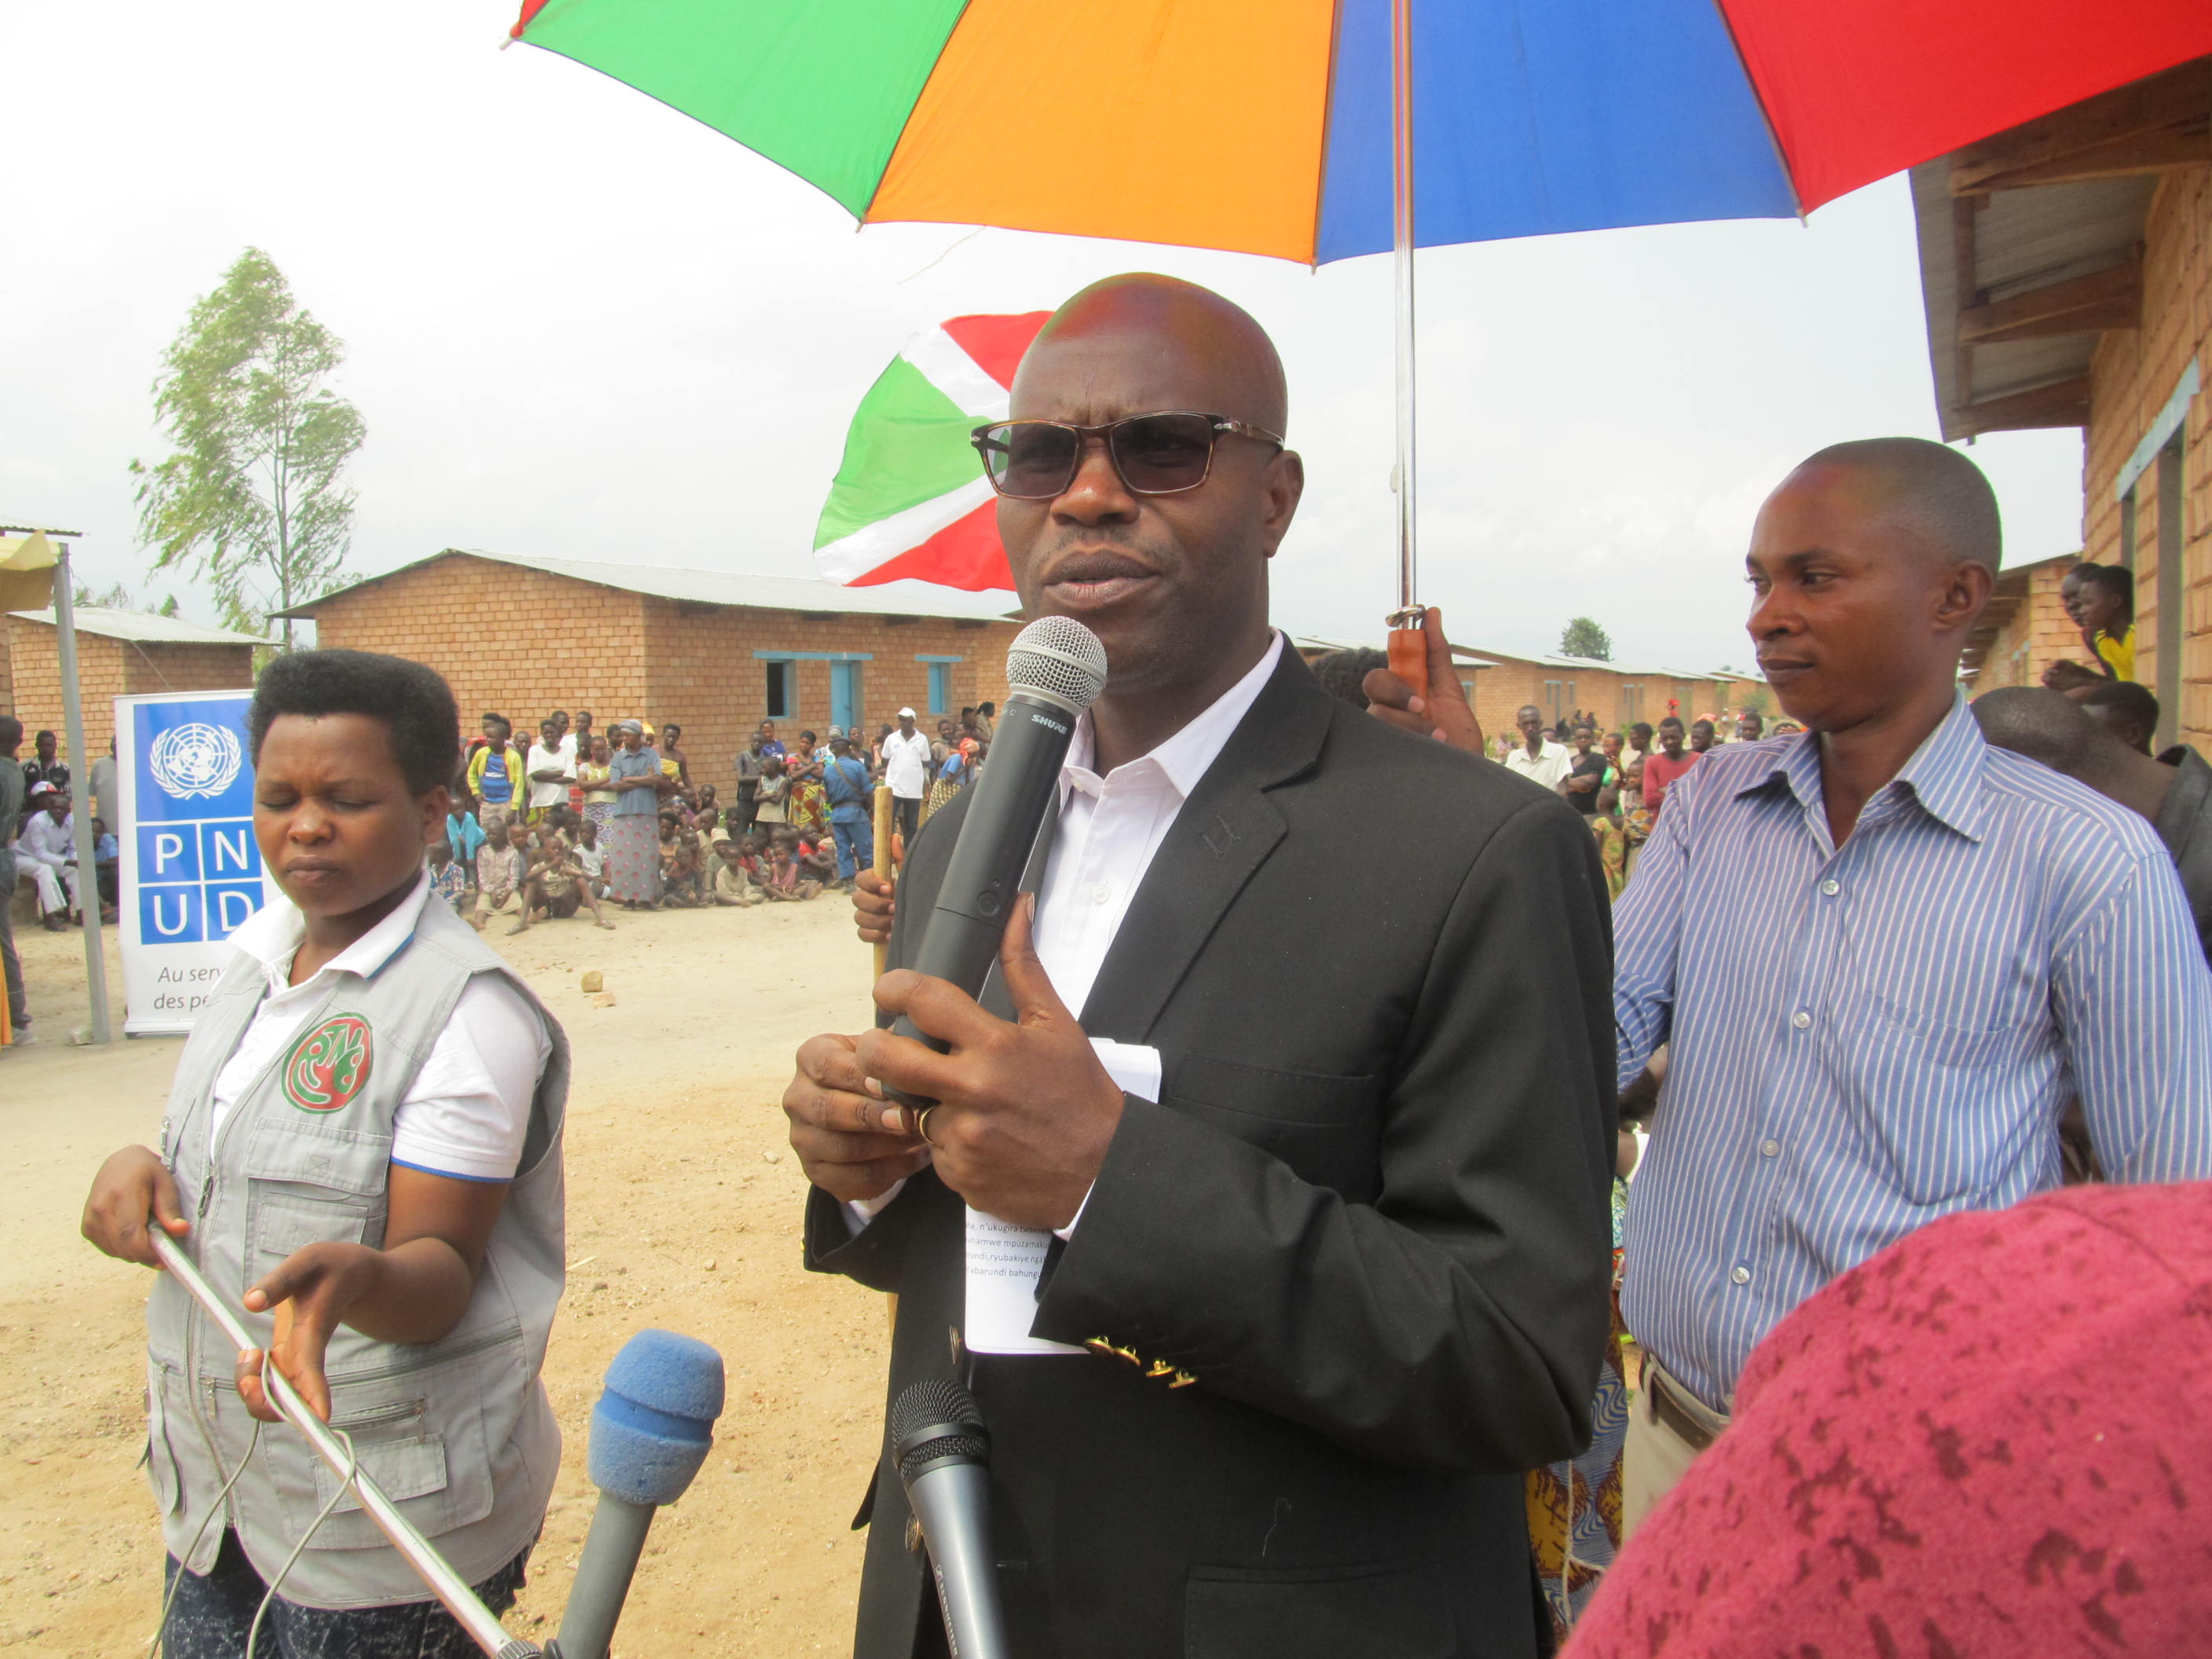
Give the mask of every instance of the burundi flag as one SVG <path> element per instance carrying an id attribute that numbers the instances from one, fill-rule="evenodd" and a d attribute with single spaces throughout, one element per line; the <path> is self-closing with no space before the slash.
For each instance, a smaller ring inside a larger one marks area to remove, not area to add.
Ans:
<path id="1" fill-rule="evenodd" d="M 996 527 L 994 495 L 969 437 L 974 426 L 1007 418 L 1013 371 L 1049 313 L 1042 311 L 1018 315 L 970 315 L 949 319 L 914 337 L 864 397 L 849 428 L 842 463 L 814 536 L 817 569 L 827 580 L 857 586 L 912 579 L 973 591 L 1014 587 Z"/>

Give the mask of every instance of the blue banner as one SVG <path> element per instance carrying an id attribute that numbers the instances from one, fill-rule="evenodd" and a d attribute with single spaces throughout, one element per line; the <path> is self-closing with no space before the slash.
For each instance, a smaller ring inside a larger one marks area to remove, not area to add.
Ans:
<path id="1" fill-rule="evenodd" d="M 274 896 L 252 831 L 252 777 L 246 726 L 250 690 L 118 698 L 116 702 L 121 820 L 112 829 L 119 842 L 127 1033 L 186 1031 L 225 963 L 221 941 Z"/>

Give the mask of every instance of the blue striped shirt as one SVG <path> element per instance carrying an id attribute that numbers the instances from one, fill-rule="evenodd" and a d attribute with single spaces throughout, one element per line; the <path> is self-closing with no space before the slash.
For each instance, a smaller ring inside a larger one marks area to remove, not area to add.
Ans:
<path id="1" fill-rule="evenodd" d="M 1670 1066 L 1627 1213 L 1624 1317 L 1641 1341 L 1708 1404 L 1725 1407 L 1748 1352 L 1776 1322 L 1825 1283 L 1915 1229 L 1953 1211 L 2005 1206 L 2060 1182 L 2057 1118 L 2077 1094 L 2102 1163 L 2113 1180 L 2166 1181 L 2212 1176 L 2212 988 L 2175 872 L 2149 823 L 2078 783 L 1984 741 L 1962 696 L 1892 782 L 1873 795 L 1839 851 L 1827 832 L 1816 738 L 1811 734 L 1712 750 L 1673 788 L 1618 909 L 1616 1012 L 1622 1081 L 1668 1042 Z"/>

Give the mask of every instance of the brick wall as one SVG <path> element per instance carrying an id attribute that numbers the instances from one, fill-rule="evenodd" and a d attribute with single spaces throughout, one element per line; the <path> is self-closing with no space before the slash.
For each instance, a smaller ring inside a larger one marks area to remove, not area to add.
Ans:
<path id="1" fill-rule="evenodd" d="M 24 724 L 23 757 L 32 753 L 33 734 L 41 728 L 57 732 L 62 756 L 75 762 L 68 741 L 55 626 L 9 615 L 5 617 L 15 714 Z M 114 731 L 113 699 L 132 690 L 127 683 L 125 642 L 82 632 L 77 636 L 78 680 L 88 748 L 94 756 L 104 755 Z"/>
<path id="2" fill-rule="evenodd" d="M 1998 687 L 2040 685 L 2044 669 L 2059 659 L 2088 660 L 2078 630 L 2066 615 L 2060 597 L 2060 583 L 2075 562 L 2063 559 L 2046 562 L 2027 568 L 2023 599 L 1990 642 L 1970 689 L 1974 696 Z"/>
<path id="3" fill-rule="evenodd" d="M 320 645 L 388 653 L 424 662 L 444 674 L 459 702 L 464 735 L 475 733 L 482 711 L 495 709 L 516 723 L 518 738 L 534 738 L 537 723 L 555 708 L 592 712 L 596 730 L 630 716 L 678 724 L 695 781 L 732 793 L 735 752 L 766 715 L 766 671 L 756 651 L 870 653 L 861 669 L 861 711 L 870 727 L 890 720 L 902 703 L 927 709 L 927 672 L 916 655 L 954 655 L 951 707 L 1006 699 L 1005 651 L 1019 624 L 805 613 L 694 604 L 607 588 L 548 572 L 455 554 L 319 605 L 316 616 Z M 830 663 L 810 659 L 799 661 L 797 717 L 780 721 L 787 741 L 803 726 L 823 732 L 830 722 Z"/>
<path id="4" fill-rule="evenodd" d="M 2112 490 L 2120 470 L 2194 357 L 2208 388 L 2193 399 L 2183 423 L 2183 639 L 2178 714 L 2181 739 L 2202 749 L 2212 746 L 2212 167 L 2197 167 L 2166 174 L 2154 198 L 2145 229 L 2143 323 L 2139 330 L 2109 331 L 2102 337 L 2092 368 L 2092 399 L 2085 458 L 2085 544 L 2087 557 L 2103 564 L 2125 562 L 2122 544 L 2123 510 Z M 2155 462 L 2136 486 L 2135 556 L 2139 678 L 2155 690 L 2160 688 L 2158 466 Z"/>
<path id="5" fill-rule="evenodd" d="M 252 683 L 251 646 L 214 643 L 137 643 L 80 631 L 77 636 L 79 683 L 88 748 L 94 756 L 104 755 L 114 733 L 113 700 L 117 696 L 248 688 Z M 23 721 L 27 734 L 24 754 L 30 752 L 29 734 L 52 728 L 60 736 L 62 753 L 68 753 L 58 651 L 58 633 L 53 625 L 8 616 L 0 665 L 8 674 L 9 711 Z"/>
<path id="6" fill-rule="evenodd" d="M 600 731 L 613 719 L 660 713 L 647 706 L 642 597 L 503 562 L 454 556 L 398 574 L 317 606 L 317 636 L 319 646 L 386 653 L 425 663 L 446 677 L 459 704 L 462 738 L 477 733 L 483 711 L 498 711 L 514 723 L 518 740 L 535 741 L 537 724 L 555 708 L 592 712 Z"/>

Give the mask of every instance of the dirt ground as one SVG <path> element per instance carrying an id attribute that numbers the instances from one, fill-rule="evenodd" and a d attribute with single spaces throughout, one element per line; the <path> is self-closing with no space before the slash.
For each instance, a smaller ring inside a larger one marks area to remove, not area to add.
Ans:
<path id="1" fill-rule="evenodd" d="M 568 921 L 492 939 L 567 1027 L 576 1056 L 567 1139 L 568 1287 L 553 1337 L 545 1379 L 567 1439 L 559 1488 L 510 1630 L 542 1642 L 556 1631 L 595 1494 L 585 1474 L 586 1427 L 608 1359 L 633 1332 L 651 1325 L 700 1337 L 725 1357 L 728 1401 L 710 1457 L 684 1502 L 659 1516 L 616 1641 L 617 1654 L 787 1655 L 848 1649 L 864 1535 L 848 1530 L 878 1446 L 885 1322 L 883 1299 L 846 1282 L 802 1273 L 797 1231 L 805 1183 L 787 1146 L 778 1101 L 798 1042 L 818 1030 L 860 1029 L 870 966 L 840 901 L 623 917 L 613 934 Z M 66 1047 L 68 1029 L 85 1019 L 82 942 L 19 927 L 38 1042 L 0 1054 L 0 1351 L 16 1356 L 0 1373 L 0 1647 L 31 1656 L 141 1654 L 156 1623 L 163 1548 L 142 1472 L 144 1270 L 102 1258 L 78 1237 L 79 1211 L 93 1172 L 115 1147 L 155 1138 L 179 1041 L 120 1038 L 106 1049 Z M 595 1008 L 578 988 L 582 972 L 601 969 L 616 1006 Z M 121 1032 L 120 975 L 111 932 L 107 969 Z"/>

